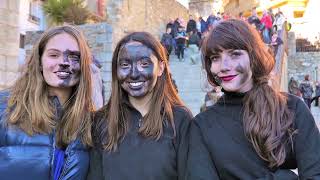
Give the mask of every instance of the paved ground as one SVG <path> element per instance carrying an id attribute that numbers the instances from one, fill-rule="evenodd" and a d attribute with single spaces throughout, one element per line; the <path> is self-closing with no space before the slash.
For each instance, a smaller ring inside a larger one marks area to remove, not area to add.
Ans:
<path id="1" fill-rule="evenodd" d="M 311 111 L 313 115 L 317 125 L 320 130 L 320 107 L 318 107 L 312 106 L 311 109 Z"/>

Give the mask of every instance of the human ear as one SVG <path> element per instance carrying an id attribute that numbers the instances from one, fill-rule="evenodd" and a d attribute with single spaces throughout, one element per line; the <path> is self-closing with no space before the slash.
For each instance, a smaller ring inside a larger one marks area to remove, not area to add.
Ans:
<path id="1" fill-rule="evenodd" d="M 159 63 L 158 78 L 159 77 L 163 74 L 164 68 L 164 63 L 165 62 L 161 61 Z"/>

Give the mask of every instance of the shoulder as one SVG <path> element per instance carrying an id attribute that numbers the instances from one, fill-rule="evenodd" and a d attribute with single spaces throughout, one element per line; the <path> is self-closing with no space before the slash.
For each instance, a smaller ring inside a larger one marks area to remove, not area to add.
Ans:
<path id="1" fill-rule="evenodd" d="M 301 110 L 306 110 L 310 112 L 311 113 L 309 109 L 308 110 L 307 106 L 303 100 L 303 99 L 295 95 L 287 93 L 283 93 L 287 98 L 287 105 L 289 109 L 295 113 L 295 114 Z"/>
<path id="2" fill-rule="evenodd" d="M 104 136 L 106 135 L 107 131 L 107 124 L 106 115 L 107 107 L 106 105 L 101 108 L 101 109 L 94 113 L 93 117 L 92 132 L 92 137 L 95 145 L 99 145 L 101 142 Z"/>
<path id="3" fill-rule="evenodd" d="M 173 114 L 173 116 L 175 123 L 181 124 L 182 123 L 186 122 L 186 123 L 190 122 L 193 117 L 192 113 L 191 112 L 187 107 L 183 106 L 174 106 L 172 110 Z"/>
<path id="4" fill-rule="evenodd" d="M 202 127 L 207 128 L 213 126 L 213 125 L 216 121 L 220 119 L 219 117 L 224 115 L 223 114 L 223 113 L 220 109 L 218 104 L 214 104 L 214 105 L 210 107 L 206 110 L 205 111 L 200 113 L 194 117 L 193 122 L 195 124 L 201 128 Z"/>
<path id="5" fill-rule="evenodd" d="M 285 93 L 287 96 L 287 105 L 289 109 L 294 115 L 294 120 L 295 126 L 299 129 L 300 126 L 304 124 L 308 124 L 309 121 L 311 124 L 315 124 L 315 122 L 312 114 L 311 113 L 311 112 L 304 101 L 300 98 L 296 96 L 291 94 Z"/>

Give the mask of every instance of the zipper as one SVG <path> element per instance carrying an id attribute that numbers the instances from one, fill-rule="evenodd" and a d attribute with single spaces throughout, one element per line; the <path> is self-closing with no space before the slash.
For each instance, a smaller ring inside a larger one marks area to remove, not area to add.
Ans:
<path id="1" fill-rule="evenodd" d="M 62 171 L 60 175 L 59 180 L 63 180 L 61 179 L 66 175 L 67 171 L 67 169 L 69 166 L 70 161 L 69 161 L 71 156 L 70 151 L 71 151 L 70 149 L 72 145 L 70 143 L 66 149 L 65 153 L 66 157 L 63 167 Z"/>
<path id="2" fill-rule="evenodd" d="M 139 118 L 138 123 L 138 124 L 139 129 L 142 125 L 142 118 Z"/>

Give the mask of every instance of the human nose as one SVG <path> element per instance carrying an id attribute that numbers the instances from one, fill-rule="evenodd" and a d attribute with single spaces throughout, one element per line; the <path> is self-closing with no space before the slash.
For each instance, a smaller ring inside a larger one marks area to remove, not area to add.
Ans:
<path id="1" fill-rule="evenodd" d="M 65 55 L 62 59 L 61 61 L 60 59 L 59 66 L 60 66 L 64 68 L 66 68 L 70 67 L 70 62 L 68 58 L 69 57 L 65 57 Z"/>
<path id="2" fill-rule="evenodd" d="M 221 58 L 221 62 L 220 66 L 221 72 L 229 71 L 231 68 L 230 57 L 226 56 L 228 55 L 223 55 Z"/>
<path id="3" fill-rule="evenodd" d="M 136 64 L 135 63 L 132 67 L 131 73 L 130 74 L 130 78 L 133 79 L 137 79 L 139 76 L 139 72 L 138 68 Z"/>

